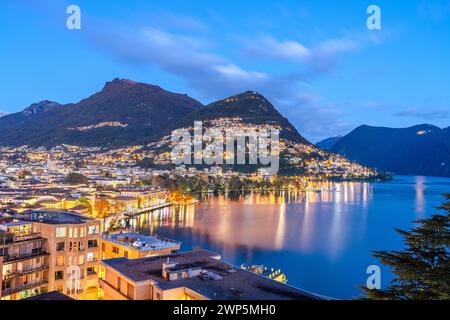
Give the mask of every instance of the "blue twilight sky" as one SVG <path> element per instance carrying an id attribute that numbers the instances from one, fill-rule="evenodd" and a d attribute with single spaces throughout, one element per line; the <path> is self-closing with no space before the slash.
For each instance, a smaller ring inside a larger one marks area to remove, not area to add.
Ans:
<path id="1" fill-rule="evenodd" d="M 116 77 L 157 84 L 170 91 L 185 93 L 205 103 L 248 90 L 255 90 L 266 96 L 305 136 L 314 142 L 322 138 L 346 133 L 361 124 L 402 127 L 428 122 L 443 127 L 450 126 L 450 0 L 387 0 L 231 1 L 119 0 L 111 1 L 77 0 L 68 1 L 58 0 L 1 0 L 0 5 L 0 112 L 17 112 L 34 102 L 47 99 L 63 103 L 76 102 L 101 89 L 105 82 Z M 367 30 L 367 6 L 375 4 L 381 8 L 382 30 Z M 67 7 L 76 3 L 81 9 L 81 30 L 66 29 Z"/>

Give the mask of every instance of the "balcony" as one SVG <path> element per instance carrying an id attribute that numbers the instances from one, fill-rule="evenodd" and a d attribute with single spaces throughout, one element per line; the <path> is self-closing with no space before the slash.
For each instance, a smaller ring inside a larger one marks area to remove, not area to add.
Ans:
<path id="1" fill-rule="evenodd" d="M 34 266 L 30 268 L 25 268 L 21 270 L 7 271 L 4 275 L 3 273 L 3 278 L 4 280 L 8 279 L 12 279 L 12 278 L 21 276 L 36 272 L 47 270 L 49 267 L 49 265 L 48 264 L 44 264 L 39 266 Z"/>
<path id="2" fill-rule="evenodd" d="M 38 250 L 34 250 L 28 253 L 26 253 L 15 255 L 9 255 L 7 252 L 4 256 L 4 264 L 5 264 L 27 260 L 39 257 L 47 256 L 50 254 L 43 250 L 44 249 L 40 249 Z"/>
<path id="3" fill-rule="evenodd" d="M 16 244 L 20 244 L 25 243 L 31 241 L 35 241 L 37 240 L 44 241 L 47 239 L 43 238 L 42 239 L 41 233 L 34 233 L 23 235 L 16 235 L 9 233 L 7 236 L 0 241 L 0 247 L 7 247 Z"/>
<path id="4" fill-rule="evenodd" d="M 5 296 L 20 292 L 24 290 L 31 289 L 38 287 L 49 284 L 47 280 L 41 280 L 39 281 L 32 282 L 18 286 L 11 288 L 7 288 L 2 291 L 2 296 Z"/>

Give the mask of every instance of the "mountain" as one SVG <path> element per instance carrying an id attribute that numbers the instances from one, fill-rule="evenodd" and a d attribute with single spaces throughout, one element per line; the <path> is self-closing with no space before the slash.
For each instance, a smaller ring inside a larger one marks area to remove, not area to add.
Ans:
<path id="1" fill-rule="evenodd" d="M 283 117 L 267 99 L 257 92 L 248 91 L 212 103 L 191 113 L 175 124 L 173 129 L 181 132 L 192 131 L 195 121 L 202 121 L 202 127 L 204 131 L 212 129 L 228 136 L 228 132 L 239 136 L 243 132 L 259 131 L 265 129 L 278 129 L 280 133 L 279 173 L 283 175 L 312 175 L 318 177 L 323 177 L 343 179 L 368 179 L 383 178 L 380 174 L 374 170 L 352 163 L 343 157 L 318 148 L 302 137 L 287 119 Z M 176 165 L 172 162 L 171 155 L 174 144 L 171 137 L 171 131 L 166 131 L 164 135 L 154 142 L 149 144 L 142 150 L 136 151 L 145 153 L 144 159 L 137 164 L 141 166 L 153 168 L 175 169 Z M 229 170 L 249 173 L 268 166 L 260 164 L 253 164 L 237 165 L 236 158 L 233 164 L 215 164 L 225 170 Z M 185 169 L 209 170 L 210 166 L 203 164 L 196 165 L 187 163 Z M 225 148 L 219 156 L 223 160 L 229 153 Z M 193 149 L 189 159 L 193 158 Z M 249 149 L 245 149 L 247 158 Z"/>
<path id="2" fill-rule="evenodd" d="M 171 140 L 171 131 L 184 128 L 191 129 L 196 121 L 202 121 L 204 129 L 215 129 L 223 132 L 228 129 L 238 136 L 243 132 L 259 131 L 263 129 L 278 129 L 280 133 L 280 173 L 300 175 L 312 175 L 342 178 L 373 178 L 379 176 L 376 171 L 352 163 L 341 156 L 329 153 L 314 146 L 299 133 L 286 118 L 282 116 L 266 98 L 257 92 L 249 91 L 217 101 L 206 106 L 186 95 L 169 92 L 158 86 L 136 82 L 126 79 L 115 79 L 106 83 L 102 90 L 77 103 L 63 105 L 50 101 L 43 101 L 32 105 L 20 112 L 0 118 L 0 145 L 7 146 L 53 147 L 64 144 L 72 145 L 113 148 L 127 146 L 142 146 L 133 151 L 142 161 L 138 165 L 162 168 L 175 168 L 170 155 L 174 144 Z M 263 165 L 228 165 L 223 168 L 238 171 L 253 172 Z"/>
<path id="3" fill-rule="evenodd" d="M 204 107 L 201 103 L 183 94 L 179 94 L 166 91 L 158 86 L 140 83 L 125 79 L 115 79 L 106 83 L 101 91 L 77 103 L 62 105 L 55 102 L 45 101 L 33 104 L 21 112 L 5 116 L 0 119 L 0 129 L 3 133 L 0 137 L 0 145 L 15 146 L 25 145 L 36 146 L 53 146 L 61 144 L 70 144 L 86 146 L 117 146 L 134 145 L 150 141 L 170 124 L 175 122 L 195 110 Z"/>
<path id="4" fill-rule="evenodd" d="M 194 121 L 208 121 L 220 119 L 233 119 L 243 124 L 262 125 L 269 125 L 280 128 L 280 138 L 292 141 L 297 143 L 310 144 L 304 137 L 302 137 L 292 124 L 276 110 L 274 106 L 263 96 L 256 92 L 248 91 L 243 93 L 229 97 L 225 99 L 214 102 L 202 108 L 196 110 L 176 124 L 175 127 L 188 127 L 193 126 Z"/>
<path id="5" fill-rule="evenodd" d="M 348 158 L 364 165 L 399 174 L 429 175 L 436 176 L 450 176 L 450 127 L 443 129 L 428 124 L 424 124 L 406 128 L 395 128 L 375 127 L 364 125 L 357 128 L 342 138 L 331 148 L 331 152 L 338 153 Z"/>
<path id="6" fill-rule="evenodd" d="M 324 150 L 331 150 L 334 145 L 343 137 L 341 136 L 337 136 L 335 137 L 327 138 L 315 144 L 318 148 L 320 148 Z"/>
<path id="7" fill-rule="evenodd" d="M 47 112 L 55 110 L 61 106 L 60 104 L 52 101 L 45 100 L 40 102 L 32 104 L 28 108 L 24 109 L 21 113 L 24 117 L 32 117 L 38 114 Z"/>

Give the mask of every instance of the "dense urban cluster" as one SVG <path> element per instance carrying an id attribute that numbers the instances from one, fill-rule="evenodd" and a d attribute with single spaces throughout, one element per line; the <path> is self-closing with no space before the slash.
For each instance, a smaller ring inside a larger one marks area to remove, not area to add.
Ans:
<path id="1" fill-rule="evenodd" d="M 319 298 L 272 280 L 285 275 L 268 273 L 267 277 L 256 276 L 253 272 L 227 264 L 216 254 L 200 250 L 178 253 L 181 244 L 174 239 L 164 239 L 156 235 L 144 235 L 128 230 L 127 218 L 157 209 L 177 204 L 187 204 L 195 202 L 194 194 L 252 190 L 287 190 L 302 191 L 315 190 L 315 182 L 330 179 L 370 179 L 379 176 L 376 171 L 351 162 L 340 156 L 330 154 L 315 147 L 282 139 L 280 143 L 281 161 L 295 173 L 288 176 L 268 176 L 262 167 L 252 171 L 243 172 L 227 166 L 169 166 L 171 142 L 169 136 L 148 145 L 111 149 L 104 147 L 86 147 L 63 145 L 51 148 L 11 147 L 0 147 L 0 296 L 4 301 L 35 297 L 44 294 L 58 294 L 75 299 L 232 299 L 238 297 L 253 299 L 280 298 L 315 299 Z M 266 125 L 245 124 L 240 118 L 215 119 L 206 123 L 206 128 L 226 129 L 238 132 L 274 128 Z M 244 280 L 252 285 L 252 290 L 239 287 Z M 148 158 L 152 160 L 153 166 L 143 165 Z M 146 265 L 151 271 L 140 270 Z M 102 124 L 115 126 L 119 123 Z M 90 130 L 84 127 L 75 130 Z"/>

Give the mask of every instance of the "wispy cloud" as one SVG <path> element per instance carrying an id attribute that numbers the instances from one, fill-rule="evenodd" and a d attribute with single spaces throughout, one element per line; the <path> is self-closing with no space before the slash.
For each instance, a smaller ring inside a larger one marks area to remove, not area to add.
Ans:
<path id="1" fill-rule="evenodd" d="M 279 40 L 269 36 L 264 36 L 254 39 L 246 39 L 242 40 L 244 47 L 244 53 L 250 57 L 255 59 L 272 60 L 282 62 L 292 63 L 308 67 L 313 72 L 319 73 L 331 71 L 337 65 L 339 57 L 344 54 L 356 51 L 369 44 L 374 44 L 382 41 L 380 36 L 365 35 L 357 34 L 352 34 L 339 38 L 331 38 L 307 45 L 296 40 Z"/>
<path id="2" fill-rule="evenodd" d="M 269 67 L 259 70 L 244 66 L 242 61 L 238 63 L 228 55 L 215 41 L 208 26 L 193 18 L 166 14 L 176 22 L 175 26 L 187 25 L 191 28 L 169 28 L 162 24 L 123 25 L 116 23 L 101 22 L 92 23 L 88 33 L 88 39 L 92 45 L 125 63 L 139 67 L 156 66 L 162 70 L 176 76 L 185 81 L 204 102 L 222 98 L 247 90 L 258 91 L 266 96 L 307 136 L 328 135 L 328 129 L 318 129 L 326 122 L 335 129 L 346 128 L 348 124 L 341 121 L 339 113 L 332 108 L 324 106 L 319 95 L 311 88 L 310 83 L 313 78 L 329 72 L 335 68 L 341 55 L 353 52 L 374 41 L 359 35 L 347 36 L 340 38 L 324 39 L 308 46 L 295 40 L 280 40 L 268 35 L 252 40 L 237 41 L 232 49 L 235 53 L 244 52 L 247 56 L 263 60 L 274 60 L 278 63 L 295 64 L 296 68 L 289 68 L 289 72 L 274 73 Z"/>
<path id="3" fill-rule="evenodd" d="M 182 30 L 192 32 L 205 32 L 209 31 L 209 27 L 199 19 L 191 16 L 176 14 L 172 12 L 166 11 L 158 11 L 149 15 L 155 25 L 161 26 L 169 29 L 176 30 Z"/>
<path id="4" fill-rule="evenodd" d="M 410 109 L 403 111 L 402 111 L 395 113 L 396 116 L 403 117 L 412 117 L 427 120 L 447 119 L 450 118 L 450 112 L 447 107 L 447 109 L 435 109 L 415 108 L 410 108 Z"/>

